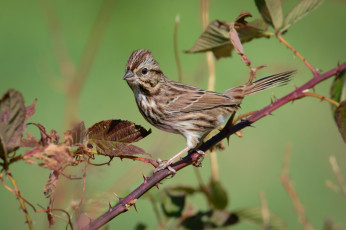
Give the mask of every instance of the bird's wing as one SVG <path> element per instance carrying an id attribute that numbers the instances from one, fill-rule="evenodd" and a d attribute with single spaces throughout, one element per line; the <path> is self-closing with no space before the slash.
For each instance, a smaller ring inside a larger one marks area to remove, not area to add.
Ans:
<path id="1" fill-rule="evenodd" d="M 225 95 L 210 91 L 208 91 L 197 88 L 176 83 L 177 85 L 174 98 L 167 106 L 171 112 L 193 112 L 207 110 L 225 106 L 232 106 L 239 105 L 239 103 L 235 102 L 229 97 Z"/>

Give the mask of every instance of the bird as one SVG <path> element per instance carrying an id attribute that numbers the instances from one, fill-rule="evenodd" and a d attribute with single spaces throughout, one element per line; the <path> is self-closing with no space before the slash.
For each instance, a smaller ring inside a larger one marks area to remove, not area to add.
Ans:
<path id="1" fill-rule="evenodd" d="M 292 78 L 294 71 L 288 71 L 265 77 L 254 82 L 249 82 L 243 85 L 231 88 L 221 93 L 205 90 L 199 88 L 174 81 L 166 77 L 150 51 L 145 49 L 139 49 L 132 52 L 127 61 L 125 72 L 123 78 L 132 90 L 139 110 L 142 115 L 150 124 L 159 129 L 167 132 L 180 134 L 186 138 L 186 147 L 181 151 L 166 162 L 161 162 L 154 172 L 167 168 L 173 172 L 174 170 L 169 166 L 179 157 L 190 150 L 194 150 L 203 155 L 203 152 L 197 148 L 206 135 L 221 125 L 230 115 L 238 110 L 244 97 L 258 92 L 279 86 L 286 85 Z"/>

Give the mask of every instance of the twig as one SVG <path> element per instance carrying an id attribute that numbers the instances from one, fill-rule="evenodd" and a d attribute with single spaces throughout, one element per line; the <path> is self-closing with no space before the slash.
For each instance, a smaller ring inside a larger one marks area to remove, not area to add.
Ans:
<path id="1" fill-rule="evenodd" d="M 341 189 L 343 195 L 346 197 L 346 186 L 343 179 L 342 175 L 340 171 L 340 169 L 337 163 L 335 156 L 330 156 L 329 160 L 334 174 L 338 182 Z"/>
<path id="2" fill-rule="evenodd" d="M 315 93 L 305 92 L 304 91 L 304 96 L 308 96 L 318 98 L 322 101 L 326 101 L 336 106 L 337 108 L 339 105 L 339 103 L 331 99 L 321 95 Z"/>
<path id="3" fill-rule="evenodd" d="M 175 59 L 177 67 L 178 73 L 178 81 L 182 83 L 182 73 L 181 64 L 179 56 L 178 41 L 178 28 L 180 20 L 180 18 L 178 14 L 175 19 L 174 34 L 174 51 Z"/>
<path id="4" fill-rule="evenodd" d="M 20 190 L 19 190 L 16 182 L 12 175 L 10 170 L 8 168 L 6 171 L 6 175 L 10 180 L 12 184 L 14 189 L 13 190 L 7 186 L 5 184 L 3 180 L 3 174 L 0 175 L 2 182 L 3 186 L 16 195 L 19 201 L 21 208 L 24 213 L 26 219 L 26 223 L 28 224 L 30 230 L 34 229 L 33 224 L 30 217 L 28 212 L 26 208 L 24 199 L 22 198 L 20 194 Z"/>
<path id="5" fill-rule="evenodd" d="M 303 61 L 306 66 L 310 69 L 313 74 L 314 77 L 318 75 L 318 72 L 306 59 L 294 48 L 280 35 L 282 34 L 277 33 L 276 35 L 280 42 L 281 42 L 288 48 L 302 61 Z"/>
<path id="6" fill-rule="evenodd" d="M 258 111 L 247 119 L 239 122 L 230 128 L 225 128 L 216 135 L 200 146 L 199 149 L 205 152 L 214 145 L 230 135 L 246 127 L 251 126 L 251 124 L 264 117 L 289 102 L 303 97 L 303 91 L 310 88 L 342 71 L 346 70 L 346 63 L 344 63 L 323 74 L 319 74 L 303 85 L 292 92 Z M 138 199 L 145 193 L 165 178 L 171 175 L 171 171 L 167 170 L 162 170 L 157 172 L 150 177 L 143 183 L 134 190 L 120 202 L 111 209 L 98 218 L 92 221 L 82 229 L 96 229 L 102 226 L 120 214 L 127 211 L 131 201 Z M 199 158 L 199 153 L 194 152 L 190 152 L 190 154 L 172 165 L 172 168 L 177 172 L 181 169 L 191 164 Z"/>
<path id="7" fill-rule="evenodd" d="M 312 230 L 314 229 L 311 224 L 307 218 L 305 214 L 305 209 L 301 202 L 300 201 L 297 193 L 292 184 L 290 180 L 289 173 L 289 167 L 291 151 L 291 147 L 287 147 L 284 157 L 283 170 L 282 168 L 281 180 L 287 192 L 290 197 L 294 207 L 298 215 L 299 220 L 303 226 L 305 230 Z"/>
<path id="8" fill-rule="evenodd" d="M 260 199 L 261 203 L 261 211 L 263 223 L 263 227 L 265 230 L 269 230 L 271 229 L 270 222 L 270 213 L 269 211 L 267 202 L 264 191 L 260 191 L 259 194 Z"/>

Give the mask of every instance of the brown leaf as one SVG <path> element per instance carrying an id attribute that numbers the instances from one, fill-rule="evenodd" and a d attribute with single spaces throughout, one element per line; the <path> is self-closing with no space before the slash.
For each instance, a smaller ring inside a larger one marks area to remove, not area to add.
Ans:
<path id="1" fill-rule="evenodd" d="M 233 50 L 233 46 L 230 40 L 230 36 L 229 34 L 231 29 L 230 26 L 234 26 L 239 37 L 241 43 L 248 42 L 255 38 L 265 37 L 269 37 L 270 35 L 266 33 L 268 27 L 265 22 L 261 19 L 259 19 L 249 22 L 245 20 L 247 17 L 251 17 L 251 14 L 245 11 L 242 11 L 235 21 L 230 23 L 224 22 L 217 20 L 210 23 L 205 30 L 198 39 L 194 46 L 189 50 L 184 52 L 189 53 L 196 53 L 203 52 L 212 51 L 215 57 L 218 58 L 231 56 L 231 51 Z"/>
<path id="2" fill-rule="evenodd" d="M 65 139 L 65 143 L 69 143 L 69 145 L 76 145 L 83 144 L 84 141 L 86 136 L 86 131 L 84 122 L 79 122 L 74 128 L 70 130 L 67 130 L 64 134 Z"/>
<path id="3" fill-rule="evenodd" d="M 6 153 L 10 153 L 14 151 L 19 147 L 22 136 L 26 128 L 25 123 L 25 108 L 24 101 L 23 97 L 20 92 L 15 90 L 11 89 L 5 93 L 0 100 L 0 137 L 2 145 L 2 148 L 0 148 L 0 156 L 2 156 Z"/>
<path id="4" fill-rule="evenodd" d="M 37 99 L 35 99 L 32 105 L 25 107 L 25 120 L 26 120 L 32 116 L 35 112 L 35 106 L 37 102 Z"/>
<path id="5" fill-rule="evenodd" d="M 105 155 L 121 157 L 121 156 L 142 154 L 150 155 L 140 148 L 128 143 L 136 142 L 150 134 L 151 130 L 147 130 L 140 126 L 133 123 L 129 121 L 115 120 L 107 120 L 96 123 L 88 129 L 87 133 L 88 143 L 92 145 L 95 144 L 98 152 Z"/>

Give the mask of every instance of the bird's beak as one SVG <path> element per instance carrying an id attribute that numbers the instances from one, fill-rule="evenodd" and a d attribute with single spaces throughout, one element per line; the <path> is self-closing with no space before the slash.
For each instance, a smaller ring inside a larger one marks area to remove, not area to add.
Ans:
<path id="1" fill-rule="evenodd" d="M 123 80 L 130 80 L 134 75 L 135 74 L 131 71 L 133 70 L 127 70 L 123 78 Z"/>

